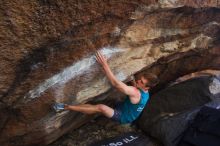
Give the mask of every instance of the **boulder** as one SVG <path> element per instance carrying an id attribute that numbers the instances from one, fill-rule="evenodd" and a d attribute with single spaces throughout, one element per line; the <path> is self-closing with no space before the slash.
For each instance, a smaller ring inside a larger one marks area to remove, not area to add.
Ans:
<path id="1" fill-rule="evenodd" d="M 153 142 L 152 141 L 152 140 L 144 135 L 136 132 L 126 132 L 128 133 L 124 133 L 124 134 L 109 138 L 104 139 L 99 141 L 97 141 L 89 145 L 90 146 L 120 146 L 120 145 L 127 146 L 134 146 L 132 145 L 139 146 L 157 146 L 157 144 Z"/>
<path id="2" fill-rule="evenodd" d="M 152 136 L 158 139 L 166 146 L 175 146 L 181 138 L 182 134 L 186 129 L 190 122 L 194 119 L 201 107 L 205 105 L 216 108 L 220 108 L 220 100 L 217 96 L 220 92 L 219 88 L 220 86 L 220 78 L 213 76 L 204 76 L 202 77 L 194 78 L 166 88 L 155 94 L 151 98 L 141 117 L 139 118 L 138 123 L 139 127 Z"/>

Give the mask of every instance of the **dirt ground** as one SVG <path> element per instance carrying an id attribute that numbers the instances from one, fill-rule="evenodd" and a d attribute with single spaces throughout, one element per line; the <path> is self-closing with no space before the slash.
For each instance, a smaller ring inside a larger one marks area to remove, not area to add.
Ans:
<path id="1" fill-rule="evenodd" d="M 97 118 L 96 119 L 91 121 L 78 129 L 72 131 L 63 136 L 56 141 L 49 145 L 50 146 L 86 146 L 96 141 L 102 140 L 108 138 L 120 135 L 127 132 L 137 132 L 141 134 L 145 134 L 143 132 L 134 125 L 130 125 L 128 124 L 124 125 L 120 125 L 119 123 L 113 121 L 102 116 Z M 157 144 L 154 146 L 162 146 L 158 144 Z"/>

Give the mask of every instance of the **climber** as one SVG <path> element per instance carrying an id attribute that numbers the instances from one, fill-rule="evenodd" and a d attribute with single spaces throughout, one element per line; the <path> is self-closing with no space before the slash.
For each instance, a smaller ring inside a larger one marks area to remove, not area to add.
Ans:
<path id="1" fill-rule="evenodd" d="M 76 111 L 87 114 L 91 114 L 100 113 L 107 117 L 119 122 L 122 124 L 130 123 L 134 121 L 140 114 L 143 110 L 149 98 L 149 95 L 148 90 L 152 87 L 156 85 L 158 83 L 158 79 L 156 75 L 149 73 L 145 73 L 138 76 L 133 80 L 133 86 L 129 86 L 122 82 L 117 79 L 112 72 L 109 66 L 105 57 L 98 51 L 96 53 L 96 59 L 99 64 L 100 64 L 104 71 L 104 72 L 111 83 L 114 87 L 123 93 L 127 95 L 127 96 L 123 103 L 113 108 L 103 104 L 99 104 L 95 105 L 89 104 L 69 105 L 61 103 L 56 103 L 54 106 L 55 111 L 66 110 Z"/>

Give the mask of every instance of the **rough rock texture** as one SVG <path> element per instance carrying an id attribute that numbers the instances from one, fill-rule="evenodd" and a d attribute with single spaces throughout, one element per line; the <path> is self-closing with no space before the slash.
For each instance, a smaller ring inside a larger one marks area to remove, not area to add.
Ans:
<path id="1" fill-rule="evenodd" d="M 220 2 L 217 0 L 194 0 L 196 1 L 183 0 L 139 1 L 135 0 L 131 1 L 127 0 L 115 1 L 101 1 L 97 0 L 91 1 L 82 0 L 78 1 L 43 0 L 35 1 L 20 1 L 2 0 L 0 3 L 0 61 L 0 141 L 1 145 L 22 145 L 47 144 L 53 141 L 71 129 L 74 129 L 85 123 L 88 119 L 93 118 L 78 113 L 70 112 L 55 113 L 50 107 L 54 102 L 81 103 L 92 101 L 98 102 L 102 101 L 107 102 L 106 97 L 118 96 L 116 91 L 112 89 L 94 58 L 94 52 L 99 49 L 108 59 L 109 64 L 118 79 L 125 81 L 132 74 L 134 74 L 141 70 L 153 72 L 159 76 L 161 80 L 158 89 L 163 87 L 166 83 L 186 74 L 197 71 L 207 69 L 220 69 L 220 8 Z"/>

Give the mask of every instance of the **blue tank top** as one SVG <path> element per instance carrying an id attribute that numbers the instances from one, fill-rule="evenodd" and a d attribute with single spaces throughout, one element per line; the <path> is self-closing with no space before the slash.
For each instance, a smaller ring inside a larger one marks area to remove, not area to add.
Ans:
<path id="1" fill-rule="evenodd" d="M 120 107 L 122 113 L 121 116 L 120 122 L 123 124 L 130 123 L 136 119 L 140 115 L 144 108 L 149 98 L 149 93 L 147 92 L 145 92 L 139 89 L 139 90 L 141 93 L 141 98 L 139 102 L 140 103 L 134 104 L 132 104 L 129 98 L 129 96 L 127 96 L 125 100 L 121 106 Z"/>

